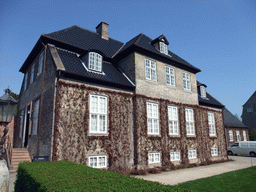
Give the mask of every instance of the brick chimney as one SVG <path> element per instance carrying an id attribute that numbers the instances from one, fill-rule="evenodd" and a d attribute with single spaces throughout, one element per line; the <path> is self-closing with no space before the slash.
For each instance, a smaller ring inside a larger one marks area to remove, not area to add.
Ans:
<path id="1" fill-rule="evenodd" d="M 96 32 L 101 35 L 102 38 L 108 40 L 109 39 L 108 28 L 109 24 L 105 23 L 106 22 L 101 22 L 96 28 Z"/>

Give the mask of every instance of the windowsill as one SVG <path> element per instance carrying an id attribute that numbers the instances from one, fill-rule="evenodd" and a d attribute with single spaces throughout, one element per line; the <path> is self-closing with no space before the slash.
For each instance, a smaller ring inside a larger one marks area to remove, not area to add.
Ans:
<path id="1" fill-rule="evenodd" d="M 174 85 L 165 84 L 168 85 L 166 86 L 173 89 L 177 89 L 178 88 Z"/>
<path id="2" fill-rule="evenodd" d="M 212 138 L 217 138 L 217 135 L 209 135 L 211 139 Z"/>
<path id="3" fill-rule="evenodd" d="M 180 137 L 179 133 L 178 135 L 175 135 L 169 134 L 169 137 Z"/>
<path id="4" fill-rule="evenodd" d="M 160 137 L 161 139 L 161 135 L 159 134 L 149 134 L 148 132 L 148 137 Z"/>
<path id="5" fill-rule="evenodd" d="M 184 89 L 184 88 L 182 89 L 186 92 L 192 92 L 192 90 L 190 89 Z"/>
<path id="6" fill-rule="evenodd" d="M 108 136 L 110 134 L 108 133 L 88 133 L 88 136 Z"/>
<path id="7" fill-rule="evenodd" d="M 155 83 L 153 84 L 158 84 L 157 80 L 155 80 L 145 79 L 146 82 Z"/>
<path id="8" fill-rule="evenodd" d="M 196 135 L 185 135 L 189 138 L 196 138 Z"/>

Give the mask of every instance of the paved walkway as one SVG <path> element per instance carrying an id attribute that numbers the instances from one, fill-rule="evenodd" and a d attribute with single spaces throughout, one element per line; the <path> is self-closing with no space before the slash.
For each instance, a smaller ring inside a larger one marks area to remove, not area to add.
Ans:
<path id="1" fill-rule="evenodd" d="M 254 157 L 231 156 L 230 156 L 228 157 L 234 160 L 234 161 L 210 165 L 184 169 L 175 170 L 167 172 L 162 172 L 159 174 L 152 174 L 141 176 L 134 176 L 137 178 L 142 178 L 145 180 L 156 181 L 165 184 L 174 185 L 185 182 L 202 178 L 204 178 L 228 172 L 246 168 L 253 166 L 256 166 L 256 158 Z M 16 173 L 10 173 L 10 181 L 9 192 L 13 192 L 14 190 L 14 183 L 16 179 Z"/>
<path id="2" fill-rule="evenodd" d="M 223 163 L 214 164 L 206 166 L 202 166 L 191 168 L 175 170 L 167 172 L 162 172 L 159 174 L 152 174 L 140 176 L 134 176 L 137 178 L 142 178 L 145 180 L 156 181 L 164 184 L 173 185 L 177 185 L 177 184 L 189 181 L 213 176 L 228 172 L 246 168 L 253 166 L 256 166 L 256 158 L 254 157 L 231 156 L 230 156 L 228 157 L 234 160 L 234 161 L 227 162 Z"/>

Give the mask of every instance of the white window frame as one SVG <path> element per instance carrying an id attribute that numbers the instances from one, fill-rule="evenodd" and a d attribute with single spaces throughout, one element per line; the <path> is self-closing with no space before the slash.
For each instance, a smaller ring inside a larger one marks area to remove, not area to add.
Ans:
<path id="1" fill-rule="evenodd" d="M 229 140 L 232 141 L 233 141 L 233 131 L 231 130 L 229 130 Z"/>
<path id="2" fill-rule="evenodd" d="M 151 135 L 159 135 L 159 113 L 158 104 L 154 103 L 147 102 L 147 122 L 148 134 Z"/>
<path id="3" fill-rule="evenodd" d="M 89 166 L 93 168 L 106 168 L 107 166 L 107 157 L 106 155 L 103 155 L 99 156 L 89 156 Z M 104 164 L 105 165 L 100 165 L 101 162 L 99 161 L 103 159 L 103 158 L 105 159 Z M 96 158 L 96 162 L 92 162 L 94 158 L 94 161 Z"/>
<path id="4" fill-rule="evenodd" d="M 247 135 L 245 130 L 243 130 L 243 137 L 244 141 L 247 141 Z"/>
<path id="5" fill-rule="evenodd" d="M 24 82 L 24 90 L 26 90 L 28 86 L 27 82 L 28 80 L 28 73 L 29 72 L 25 73 Z"/>
<path id="6" fill-rule="evenodd" d="M 236 131 L 237 141 L 241 141 L 240 132 L 241 131 Z"/>
<path id="7" fill-rule="evenodd" d="M 40 106 L 40 99 L 39 99 L 35 101 L 33 113 L 33 122 L 32 135 L 37 135 L 38 125 L 39 112 Z"/>
<path id="8" fill-rule="evenodd" d="M 168 121 L 169 127 L 169 135 L 179 135 L 179 129 L 178 114 L 178 108 L 174 106 L 170 106 L 172 105 L 168 106 L 168 117 L 169 123 Z"/>
<path id="9" fill-rule="evenodd" d="M 216 132 L 215 123 L 214 114 L 212 113 L 208 113 L 208 117 L 209 131 L 209 135 L 212 136 L 216 136 Z"/>
<path id="10" fill-rule="evenodd" d="M 106 96 L 98 95 L 92 95 L 94 94 L 90 95 L 90 126 L 89 133 L 101 133 L 106 134 L 107 132 L 108 113 L 107 115 L 108 108 L 108 100 Z M 93 116 L 96 117 L 96 122 L 95 126 L 96 130 L 94 130 L 92 129 L 93 123 Z M 93 102 L 93 98 L 96 98 L 97 100 L 95 106 L 94 106 Z M 99 103 L 103 101 L 105 102 L 101 103 Z M 104 120 L 103 118 L 104 116 Z"/>
<path id="11" fill-rule="evenodd" d="M 193 109 L 189 109 L 187 108 L 185 109 L 186 123 L 186 131 L 188 136 L 195 136 L 195 132 L 194 117 L 194 113 Z"/>
<path id="12" fill-rule="evenodd" d="M 160 163 L 161 161 L 161 157 L 160 153 L 156 152 L 158 153 L 148 153 L 148 163 L 151 164 L 156 163 Z"/>
<path id="13" fill-rule="evenodd" d="M 188 159 L 196 159 L 197 157 L 197 150 L 193 150 L 195 149 L 191 150 L 188 150 Z"/>
<path id="14" fill-rule="evenodd" d="M 175 70 L 172 68 L 168 66 L 166 66 L 166 81 L 167 85 L 175 86 Z"/>
<path id="15" fill-rule="evenodd" d="M 20 123 L 19 127 L 20 125 L 19 130 L 19 137 L 22 138 L 22 133 L 24 121 L 24 110 L 22 110 L 20 114 Z"/>
<path id="16" fill-rule="evenodd" d="M 191 90 L 191 87 L 190 74 L 186 72 L 184 72 L 182 73 L 183 81 L 183 86 L 184 90 Z"/>
<path id="17" fill-rule="evenodd" d="M 211 155 L 214 156 L 218 156 L 218 149 L 216 148 L 211 148 Z"/>
<path id="18" fill-rule="evenodd" d="M 89 52 L 89 56 L 88 60 L 89 59 L 88 63 L 90 71 L 91 70 L 93 70 L 101 72 L 102 70 L 102 56 L 99 54 L 95 52 Z"/>
<path id="19" fill-rule="evenodd" d="M 33 63 L 31 67 L 31 71 L 30 80 L 30 84 L 32 84 L 34 80 L 34 72 L 35 64 Z"/>
<path id="20" fill-rule="evenodd" d="M 43 69 L 44 55 L 44 51 L 40 54 L 39 58 L 38 71 L 37 75 L 41 74 Z"/>
<path id="21" fill-rule="evenodd" d="M 248 113 L 253 112 L 253 108 L 247 108 L 247 111 Z"/>
<path id="22" fill-rule="evenodd" d="M 154 81 L 157 81 L 157 77 L 156 66 L 156 62 L 148 59 L 145 59 L 145 75 L 146 79 Z"/>
<path id="23" fill-rule="evenodd" d="M 174 151 L 176 152 L 171 152 L 170 155 L 170 161 L 177 161 L 181 160 L 180 156 L 180 152 L 178 151 Z"/>
<path id="24" fill-rule="evenodd" d="M 168 45 L 163 42 L 160 42 L 159 46 L 160 48 L 160 52 L 165 54 L 168 55 Z"/>
<path id="25" fill-rule="evenodd" d="M 206 88 L 204 86 L 200 86 L 200 90 L 201 96 L 202 98 L 206 98 Z"/>

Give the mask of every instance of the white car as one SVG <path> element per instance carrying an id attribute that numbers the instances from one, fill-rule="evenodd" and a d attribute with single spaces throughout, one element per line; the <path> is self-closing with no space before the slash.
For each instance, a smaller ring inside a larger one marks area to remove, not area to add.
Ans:
<path id="1" fill-rule="evenodd" d="M 253 157 L 256 157 L 256 141 L 241 141 L 237 142 L 233 144 L 227 148 L 228 154 L 229 155 L 249 155 Z"/>

